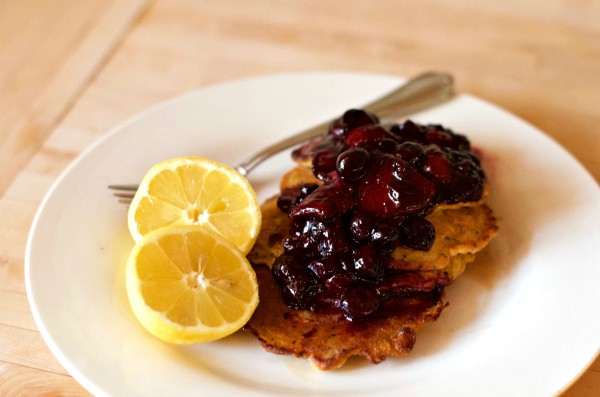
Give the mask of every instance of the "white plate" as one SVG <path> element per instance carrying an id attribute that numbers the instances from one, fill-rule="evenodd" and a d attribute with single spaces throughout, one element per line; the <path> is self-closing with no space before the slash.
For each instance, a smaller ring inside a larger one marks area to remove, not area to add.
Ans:
<path id="1" fill-rule="evenodd" d="M 441 123 L 468 135 L 474 145 L 483 149 L 492 192 L 490 201 L 498 216 L 501 233 L 447 293 L 450 304 L 438 321 L 422 330 L 412 353 L 407 358 L 391 359 L 375 367 L 356 359 L 339 371 L 321 372 L 312 369 L 305 361 L 264 352 L 253 338 L 241 333 L 214 343 L 187 347 L 167 345 L 148 335 L 134 319 L 127 301 L 124 284 L 124 264 L 133 243 L 127 232 L 125 212 L 106 188 L 107 184 L 138 182 L 152 164 L 174 156 L 198 154 L 231 164 L 272 141 L 364 103 L 395 86 L 402 80 L 388 76 L 340 73 L 316 73 L 268 76 L 211 87 L 168 102 L 141 115 L 115 129 L 79 157 L 56 182 L 40 208 L 30 233 L 26 256 L 26 285 L 37 326 L 59 362 L 93 394 L 122 396 L 209 395 L 374 395 L 547 396 L 561 392 L 592 362 L 600 347 L 600 320 L 598 315 L 600 268 L 596 249 L 600 246 L 600 192 L 594 180 L 566 151 L 533 127 L 502 110 L 465 94 L 442 106 L 414 116 L 416 121 Z M 250 177 L 262 200 L 275 192 L 278 176 L 292 164 L 286 153 L 271 160 Z"/>

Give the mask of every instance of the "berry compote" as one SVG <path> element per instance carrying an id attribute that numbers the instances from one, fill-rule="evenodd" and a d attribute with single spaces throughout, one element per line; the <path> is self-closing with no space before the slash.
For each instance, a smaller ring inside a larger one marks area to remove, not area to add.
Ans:
<path id="1" fill-rule="evenodd" d="M 435 239 L 435 228 L 425 217 L 440 203 L 454 203 L 479 200 L 483 194 L 484 176 L 479 160 L 472 153 L 467 138 L 439 125 L 420 125 L 409 120 L 389 127 L 381 125 L 377 116 L 361 110 L 351 109 L 331 124 L 327 136 L 293 151 L 295 160 L 312 159 L 312 171 L 323 184 L 311 184 L 285 189 L 278 199 L 279 209 L 290 216 L 290 231 L 284 243 L 284 253 L 275 262 L 272 271 L 287 304 L 293 308 L 317 311 L 341 311 L 348 320 L 355 321 L 369 318 L 388 300 L 420 290 L 438 288 L 435 282 L 426 282 L 417 274 L 388 268 L 391 252 L 399 246 L 425 251 L 430 249 Z"/>

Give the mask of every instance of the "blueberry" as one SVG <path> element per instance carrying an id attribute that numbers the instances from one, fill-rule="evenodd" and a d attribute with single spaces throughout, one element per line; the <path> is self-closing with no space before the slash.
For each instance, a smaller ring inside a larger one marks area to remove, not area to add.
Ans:
<path id="1" fill-rule="evenodd" d="M 358 278 L 368 281 L 377 281 L 381 276 L 383 269 L 383 264 L 379 254 L 372 245 L 364 245 L 354 250 L 352 258 L 352 269 L 349 269 L 351 273 L 355 275 Z"/>
<path id="2" fill-rule="evenodd" d="M 368 169 L 369 165 L 370 154 L 366 149 L 359 147 L 351 148 L 341 153 L 337 159 L 336 168 L 339 175 L 342 179 L 349 181 L 356 181 L 365 174 Z"/>
<path id="3" fill-rule="evenodd" d="M 423 145 L 417 143 L 408 141 L 401 144 L 396 148 L 395 152 L 396 156 L 409 163 L 414 166 L 418 166 L 423 158 L 424 156 L 424 150 Z"/>
<path id="4" fill-rule="evenodd" d="M 416 217 L 407 219 L 401 224 L 401 243 L 405 246 L 420 250 L 429 250 L 435 241 L 435 227 L 427 219 Z"/>
<path id="5" fill-rule="evenodd" d="M 341 117 L 335 120 L 329 128 L 329 133 L 338 137 L 344 137 L 349 132 L 359 127 L 372 124 L 376 124 L 380 121 L 377 116 L 371 113 L 358 109 L 350 109 L 344 113 Z"/>
<path id="6" fill-rule="evenodd" d="M 356 243 L 361 244 L 368 242 L 372 237 L 372 233 L 377 221 L 375 216 L 371 212 L 359 212 L 353 215 L 350 220 L 349 229 L 350 235 Z"/>
<path id="7" fill-rule="evenodd" d="M 398 245 L 400 241 L 400 232 L 398 228 L 386 223 L 378 223 L 373 229 L 371 233 L 371 238 L 372 244 L 382 251 L 384 253 L 389 253 L 393 251 Z"/>
<path id="8" fill-rule="evenodd" d="M 297 262 L 292 260 L 288 257 L 284 256 L 279 258 L 272 268 L 273 277 L 282 288 L 283 297 L 290 306 L 299 309 L 307 308 L 311 303 L 312 298 L 323 290 L 323 284 L 303 266 Z"/>
<path id="9" fill-rule="evenodd" d="M 380 303 L 378 294 L 374 289 L 363 286 L 357 286 L 347 289 L 342 295 L 340 305 L 346 317 L 350 320 L 359 320 L 367 317 L 378 309 Z"/>

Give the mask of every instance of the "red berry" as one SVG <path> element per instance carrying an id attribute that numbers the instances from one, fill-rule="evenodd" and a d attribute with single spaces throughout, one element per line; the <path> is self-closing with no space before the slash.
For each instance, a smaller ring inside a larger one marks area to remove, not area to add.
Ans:
<path id="1" fill-rule="evenodd" d="M 409 218 L 402 223 L 401 228 L 401 241 L 404 246 L 420 250 L 428 250 L 433 245 L 435 238 L 435 228 L 430 222 L 423 218 Z"/>
<path id="2" fill-rule="evenodd" d="M 342 294 L 341 304 L 341 308 L 349 320 L 357 320 L 365 318 L 377 310 L 379 306 L 379 297 L 377 292 L 371 288 L 360 286 L 351 287 Z"/>
<path id="3" fill-rule="evenodd" d="M 423 172 L 435 180 L 445 185 L 451 182 L 452 178 L 452 165 L 444 152 L 440 150 L 430 150 L 426 152 L 422 165 Z"/>
<path id="4" fill-rule="evenodd" d="M 354 129 L 347 134 L 346 141 L 347 145 L 351 147 L 361 147 L 366 148 L 373 147 L 377 147 L 379 142 L 385 139 L 389 139 L 394 140 L 393 135 L 389 133 L 386 129 L 379 125 L 367 125 Z"/>
<path id="5" fill-rule="evenodd" d="M 379 160 L 378 165 L 361 180 L 358 193 L 359 209 L 371 212 L 380 218 L 400 218 L 404 215 L 417 213 L 425 209 L 432 201 L 435 195 L 436 188 L 433 183 L 421 175 L 405 161 L 389 155 L 384 155 Z"/>
<path id="6" fill-rule="evenodd" d="M 341 137 L 345 136 L 349 132 L 361 126 L 373 124 L 377 124 L 379 120 L 376 115 L 367 112 L 363 110 L 351 109 L 344 113 L 341 117 L 335 120 L 329 128 L 329 133 L 334 136 Z"/>
<path id="7" fill-rule="evenodd" d="M 356 181 L 365 174 L 369 166 L 370 154 L 366 149 L 359 147 L 351 148 L 340 154 L 337 159 L 337 172 L 342 179 L 350 181 Z"/>

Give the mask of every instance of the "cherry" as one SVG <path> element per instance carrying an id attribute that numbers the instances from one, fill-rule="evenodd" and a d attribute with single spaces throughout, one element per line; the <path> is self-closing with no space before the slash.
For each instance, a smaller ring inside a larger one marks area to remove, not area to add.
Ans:
<path id="1" fill-rule="evenodd" d="M 290 216 L 295 217 L 312 216 L 321 219 L 330 219 L 338 216 L 351 210 L 354 204 L 353 189 L 351 185 L 344 181 L 339 179 L 331 183 L 321 185 L 309 194 L 291 211 Z"/>
<path id="2" fill-rule="evenodd" d="M 383 140 L 394 140 L 394 137 L 386 129 L 379 125 L 364 125 L 366 126 L 359 127 L 349 132 L 346 138 L 346 144 L 351 147 L 355 147 L 374 148 L 378 147 L 379 142 Z"/>
<path id="3" fill-rule="evenodd" d="M 361 210 L 368 211 L 382 218 L 398 218 L 404 215 L 413 214 L 425 209 L 435 197 L 436 186 L 420 174 L 405 161 L 390 155 L 384 155 L 379 158 L 377 166 L 362 179 L 358 188 L 358 205 Z"/>
<path id="4" fill-rule="evenodd" d="M 452 165 L 448 157 L 437 145 L 434 145 L 426 151 L 425 157 L 422 162 L 422 169 L 425 175 L 445 185 L 451 182 L 452 178 Z"/>
<path id="5" fill-rule="evenodd" d="M 340 219 L 336 219 L 334 223 L 327 228 L 322 238 L 318 242 L 317 248 L 321 257 L 327 257 L 331 255 L 339 255 L 345 253 L 349 248 L 349 244 L 344 234 L 342 223 Z"/>

